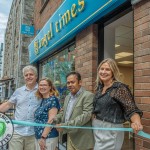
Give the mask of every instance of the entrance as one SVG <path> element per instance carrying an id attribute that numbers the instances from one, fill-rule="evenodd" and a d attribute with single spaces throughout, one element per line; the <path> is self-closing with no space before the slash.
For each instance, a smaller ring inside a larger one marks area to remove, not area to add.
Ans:
<path id="1" fill-rule="evenodd" d="M 104 50 L 103 55 L 104 59 L 107 58 L 112 58 L 116 61 L 121 73 L 121 76 L 122 82 L 128 85 L 132 93 L 133 93 L 133 69 L 134 71 L 133 64 L 133 13 L 132 11 L 122 16 L 118 19 L 114 20 L 110 23 L 105 23 L 108 25 L 104 25 L 104 31 L 103 29 L 104 39 L 104 47 L 103 45 Z M 132 133 L 127 133 L 126 131 L 125 136 L 125 138 L 122 150 L 127 150 L 125 149 L 132 150 L 133 150 L 133 137 Z M 130 123 L 128 122 L 127 122 L 123 125 L 126 127 L 130 127 Z"/>

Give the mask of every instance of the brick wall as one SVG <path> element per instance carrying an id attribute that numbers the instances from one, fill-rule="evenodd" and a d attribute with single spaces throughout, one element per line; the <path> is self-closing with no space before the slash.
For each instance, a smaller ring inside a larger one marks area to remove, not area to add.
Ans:
<path id="1" fill-rule="evenodd" d="M 42 28 L 49 19 L 51 16 L 56 10 L 60 5 L 61 4 L 63 0 L 49 0 L 46 6 L 43 10 L 44 11 L 40 12 L 42 7 L 41 0 L 36 0 L 35 3 L 35 7 L 34 11 L 35 9 L 34 16 L 34 22 L 35 30 L 37 30 L 42 29 Z"/>
<path id="2" fill-rule="evenodd" d="M 75 70 L 81 73 L 82 79 L 82 84 L 85 89 L 90 91 L 94 91 L 95 79 L 96 79 L 97 61 L 97 50 L 98 44 L 97 37 L 98 29 L 97 25 L 92 25 L 90 26 L 81 32 L 76 36 L 76 51 L 77 51 L 75 59 Z"/>
<path id="3" fill-rule="evenodd" d="M 142 0 L 141 2 L 137 3 L 134 7 L 134 59 L 135 65 L 134 64 L 135 88 L 135 99 L 138 104 L 139 108 L 143 110 L 143 112 L 142 123 L 144 127 L 144 131 L 150 134 L 150 1 L 148 0 Z M 137 150 L 146 150 L 150 149 L 150 140 L 144 138 L 138 137 L 136 137 L 135 143 L 136 141 L 135 148 Z"/>

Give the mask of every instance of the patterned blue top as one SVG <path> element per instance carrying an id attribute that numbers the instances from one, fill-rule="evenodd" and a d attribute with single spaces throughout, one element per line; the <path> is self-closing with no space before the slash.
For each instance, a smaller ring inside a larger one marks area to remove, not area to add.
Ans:
<path id="1" fill-rule="evenodd" d="M 49 110 L 53 108 L 58 108 L 56 109 L 60 110 L 60 105 L 58 99 L 54 96 L 52 96 L 48 98 L 43 98 L 41 104 L 37 109 L 35 112 L 34 118 L 35 116 L 35 122 L 38 123 L 46 124 L 48 120 L 48 114 Z M 37 139 L 40 139 L 42 135 L 43 131 L 45 127 L 38 126 L 34 127 L 36 140 Z M 53 138 L 58 136 L 58 132 L 54 127 L 48 135 L 47 138 Z"/>

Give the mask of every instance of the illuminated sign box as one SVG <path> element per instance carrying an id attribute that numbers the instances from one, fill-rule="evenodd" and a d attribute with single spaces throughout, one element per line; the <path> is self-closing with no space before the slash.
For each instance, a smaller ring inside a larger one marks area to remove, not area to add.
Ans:
<path id="1" fill-rule="evenodd" d="M 40 31 L 38 34 L 30 44 L 28 48 L 29 50 L 29 57 L 30 63 L 34 63 L 42 59 L 43 58 L 55 49 L 61 46 L 67 42 L 70 39 L 76 36 L 76 34 L 102 17 L 110 12 L 116 8 L 120 5 L 127 1 L 128 0 L 76 0 L 65 0 L 51 17 Z"/>

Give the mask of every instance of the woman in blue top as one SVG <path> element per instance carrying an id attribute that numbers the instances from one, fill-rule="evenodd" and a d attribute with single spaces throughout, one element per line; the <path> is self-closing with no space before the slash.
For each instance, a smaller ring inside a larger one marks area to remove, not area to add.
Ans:
<path id="1" fill-rule="evenodd" d="M 36 96 L 40 99 L 42 99 L 42 101 L 40 105 L 35 112 L 35 121 L 36 123 L 47 124 L 47 123 L 51 124 L 53 121 L 53 119 L 58 112 L 60 108 L 59 102 L 57 96 L 58 96 L 58 92 L 53 85 L 51 81 L 47 78 L 44 78 L 39 81 L 38 91 L 37 89 Z M 56 129 L 55 128 L 45 127 L 37 126 L 39 127 L 35 127 L 36 146 L 36 150 L 55 150 L 56 147 L 58 142 L 58 133 Z"/>

